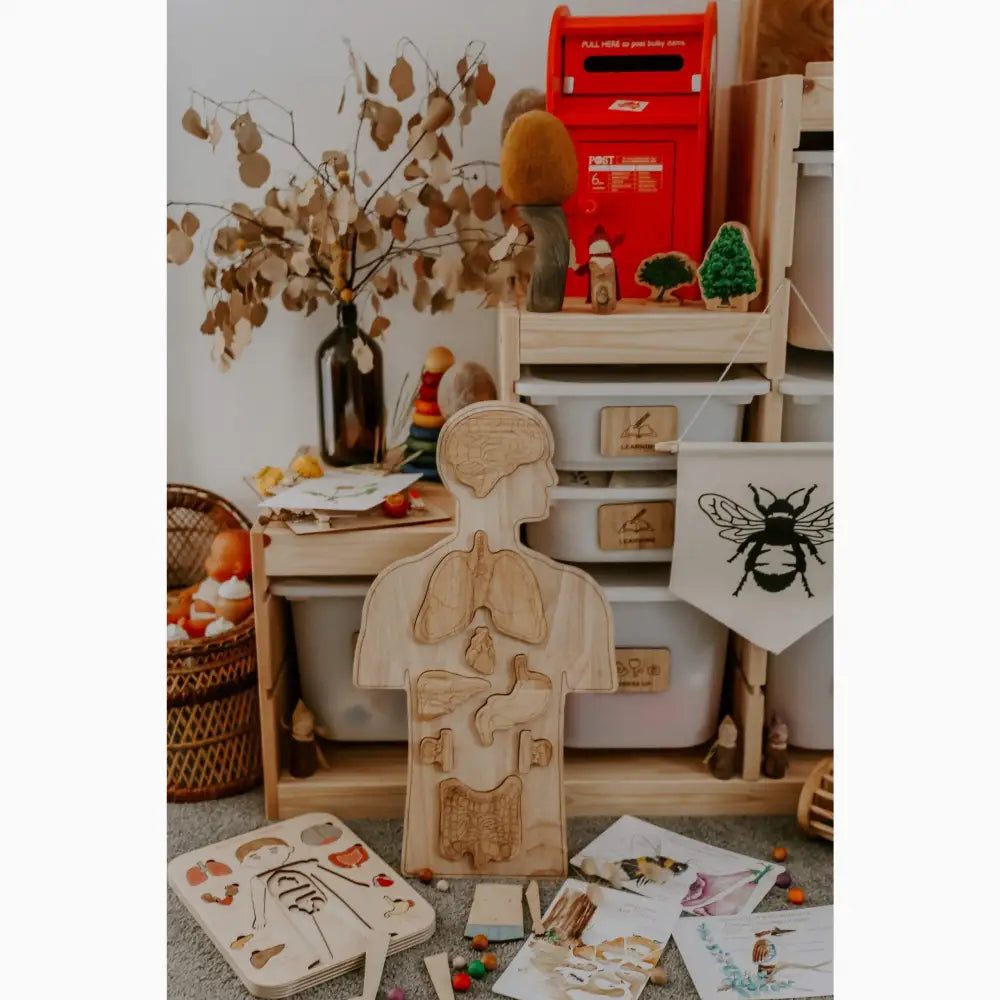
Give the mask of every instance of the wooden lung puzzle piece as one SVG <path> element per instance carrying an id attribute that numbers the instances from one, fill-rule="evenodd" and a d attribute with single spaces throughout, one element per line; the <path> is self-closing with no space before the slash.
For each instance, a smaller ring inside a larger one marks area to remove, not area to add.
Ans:
<path id="1" fill-rule="evenodd" d="M 519 525 L 548 516 L 549 490 L 556 482 L 551 431 L 538 411 L 522 404 L 490 401 L 466 407 L 447 420 L 436 448 L 441 477 L 456 499 L 455 531 L 449 538 L 382 571 L 367 594 L 355 656 L 354 681 L 363 688 L 408 690 L 410 704 L 408 775 L 402 868 L 409 875 L 425 867 L 445 876 L 477 875 L 530 877 L 566 875 L 567 860 L 563 774 L 562 716 L 566 692 L 615 691 L 617 682 L 611 612 L 602 591 L 585 572 L 523 547 Z"/>

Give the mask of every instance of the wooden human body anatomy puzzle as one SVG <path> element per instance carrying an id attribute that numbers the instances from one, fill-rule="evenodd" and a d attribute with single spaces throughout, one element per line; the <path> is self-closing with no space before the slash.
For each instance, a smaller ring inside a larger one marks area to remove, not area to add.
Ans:
<path id="1" fill-rule="evenodd" d="M 168 865 L 169 884 L 253 996 L 283 998 L 363 965 L 384 963 L 386 951 L 391 955 L 429 939 L 436 929 L 434 908 L 338 819 L 330 814 L 307 814 L 176 857 Z"/>
<path id="2" fill-rule="evenodd" d="M 549 488 L 556 483 L 551 430 L 534 409 L 519 403 L 487 402 L 466 407 L 448 421 L 438 443 L 438 470 L 456 498 L 456 534 L 422 553 L 396 562 L 379 575 L 367 594 L 355 656 L 354 681 L 361 688 L 404 688 L 408 691 L 410 747 L 402 866 L 409 874 L 425 867 L 446 875 L 557 876 L 567 872 L 567 856 L 563 782 L 563 705 L 567 691 L 614 691 L 617 685 L 611 613 L 601 589 L 587 574 L 523 547 L 519 539 L 518 524 L 547 516 Z"/>

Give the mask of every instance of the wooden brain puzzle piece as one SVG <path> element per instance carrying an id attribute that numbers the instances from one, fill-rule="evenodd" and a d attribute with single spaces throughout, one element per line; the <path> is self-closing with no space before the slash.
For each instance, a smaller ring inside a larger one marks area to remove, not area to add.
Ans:
<path id="1" fill-rule="evenodd" d="M 500 785 L 490 791 L 480 792 L 470 788 L 457 779 L 449 779 L 440 783 L 440 853 L 445 859 L 458 860 L 469 854 L 478 868 L 492 861 L 506 861 L 516 856 L 521 847 L 522 821 L 521 807 L 522 789 L 521 778 L 510 774 Z"/>
<path id="2" fill-rule="evenodd" d="M 563 775 L 563 708 L 567 691 L 611 692 L 618 686 L 610 608 L 599 586 L 581 569 L 561 564 L 522 545 L 519 525 L 548 515 L 550 488 L 556 484 L 551 431 L 540 413 L 524 404 L 490 401 L 466 406 L 447 420 L 437 444 L 438 469 L 455 500 L 455 528 L 450 538 L 383 569 L 367 593 L 355 655 L 354 680 L 363 689 L 407 689 L 410 718 L 402 868 L 409 875 L 427 867 L 440 876 L 552 877 L 566 874 L 568 863 Z"/>
<path id="3" fill-rule="evenodd" d="M 509 693 L 491 695 L 475 715 L 475 726 L 483 745 L 493 745 L 495 732 L 509 729 L 537 718 L 547 710 L 552 694 L 552 681 L 547 675 L 530 670 L 527 665 L 527 656 L 519 653 L 514 659 L 515 682 Z"/>
<path id="4" fill-rule="evenodd" d="M 467 677 L 444 670 L 430 670 L 421 674 L 416 683 L 416 706 L 418 718 L 429 721 L 448 714 L 470 698 L 489 689 L 490 683 L 484 679 Z"/>
<path id="5" fill-rule="evenodd" d="M 485 608 L 490 611 L 495 627 L 503 633 L 530 643 L 539 643 L 545 638 L 546 624 L 538 583 L 523 557 L 511 550 L 490 551 L 486 532 L 476 531 L 471 550 L 450 552 L 438 564 L 431 575 L 426 594 L 416 617 L 413 634 L 420 641 L 430 643 L 438 642 L 462 630 L 469 625 L 478 609 Z"/>

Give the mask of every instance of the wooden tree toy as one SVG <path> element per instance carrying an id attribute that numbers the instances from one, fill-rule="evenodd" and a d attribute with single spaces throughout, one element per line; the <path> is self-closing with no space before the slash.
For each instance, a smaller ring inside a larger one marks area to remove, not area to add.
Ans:
<path id="1" fill-rule="evenodd" d="M 725 308 L 745 312 L 750 302 L 760 294 L 762 282 L 759 264 L 754 252 L 749 231 L 745 225 L 735 222 L 725 222 L 720 228 L 705 254 L 705 258 L 698 270 L 698 283 L 707 309 Z"/>
<path id="2" fill-rule="evenodd" d="M 518 525 L 547 516 L 549 488 L 556 483 L 551 430 L 539 413 L 522 404 L 490 401 L 466 407 L 447 422 L 437 445 L 441 477 L 456 498 L 455 534 L 425 552 L 398 561 L 380 573 L 367 594 L 355 656 L 354 681 L 361 688 L 406 688 L 409 698 L 409 761 L 402 864 L 407 875 L 426 867 L 441 875 L 564 876 L 568 868 L 563 780 L 563 705 L 567 691 L 615 691 L 617 684 L 611 613 L 601 589 L 586 573 L 523 547 Z"/>
<path id="3" fill-rule="evenodd" d="M 694 283 L 697 276 L 697 266 L 694 260 L 680 251 L 673 251 L 663 254 L 655 254 L 641 261 L 636 272 L 635 279 L 637 283 L 659 292 L 654 298 L 651 294 L 650 299 L 671 306 L 679 306 L 681 301 L 672 294 L 675 289 Z"/>

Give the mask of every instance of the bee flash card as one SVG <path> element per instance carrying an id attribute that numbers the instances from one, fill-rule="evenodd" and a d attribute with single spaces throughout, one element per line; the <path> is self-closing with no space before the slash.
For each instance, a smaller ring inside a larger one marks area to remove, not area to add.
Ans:
<path id="1" fill-rule="evenodd" d="M 435 910 L 335 816 L 310 813 L 175 858 L 167 865 L 170 885 L 254 997 L 283 998 L 361 966 L 370 947 L 375 951 L 387 935 L 390 955 L 431 938 L 435 927 Z"/>

